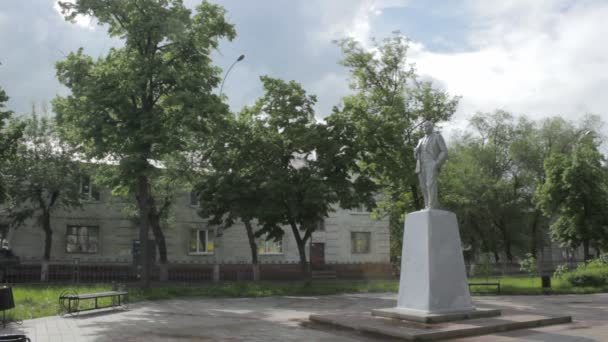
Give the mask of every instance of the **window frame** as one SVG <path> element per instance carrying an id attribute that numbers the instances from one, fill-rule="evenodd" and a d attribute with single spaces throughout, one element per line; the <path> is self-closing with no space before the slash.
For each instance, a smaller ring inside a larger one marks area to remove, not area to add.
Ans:
<path id="1" fill-rule="evenodd" d="M 371 232 L 367 231 L 351 231 L 350 241 L 351 243 L 351 254 L 371 254 L 372 246 L 372 236 Z M 356 245 L 357 247 L 355 236 L 359 234 L 361 234 L 367 236 L 367 250 L 365 251 L 357 251 L 356 249 Z"/>
<path id="2" fill-rule="evenodd" d="M 372 212 L 368 210 L 366 206 L 361 204 L 361 205 L 358 206 L 350 209 L 350 214 L 353 215 L 370 215 L 371 213 Z"/>
<path id="3" fill-rule="evenodd" d="M 78 190 L 81 201 L 88 202 L 101 202 L 101 194 L 99 190 L 92 180 L 90 175 L 84 174 L 80 174 L 79 179 L 79 186 Z M 88 179 L 88 192 L 82 191 L 85 184 L 85 178 Z M 96 193 L 96 196 L 93 195 Z"/>
<path id="4" fill-rule="evenodd" d="M 214 255 L 215 249 L 215 230 L 211 229 L 201 228 L 190 229 L 190 234 L 188 242 L 188 255 Z M 190 251 L 190 247 L 192 236 L 192 232 L 196 232 L 196 239 L 197 247 L 196 251 Z M 205 251 L 200 251 L 200 232 L 205 232 Z M 213 251 L 207 251 L 207 247 L 209 243 L 209 231 L 213 231 Z"/>
<path id="5" fill-rule="evenodd" d="M 267 239 L 259 239 L 256 242 L 257 247 L 258 251 L 258 255 L 262 256 L 269 255 L 283 255 L 284 253 L 284 247 L 283 238 L 279 239 L 281 240 L 276 241 L 273 239 L 265 240 Z M 279 243 L 280 245 L 280 252 L 268 252 L 269 248 L 272 244 L 276 244 Z M 264 252 L 260 252 L 260 248 L 264 247 Z"/>
<path id="6" fill-rule="evenodd" d="M 193 190 L 192 189 L 189 193 L 189 206 L 193 208 L 200 208 L 201 206 L 200 199 L 198 198 L 198 194 Z M 195 199 L 195 202 L 192 200 Z"/>
<path id="7" fill-rule="evenodd" d="M 100 254 L 100 227 L 97 225 L 80 225 L 69 224 L 66 225 L 65 244 L 65 254 L 78 254 L 91 255 Z M 69 236 L 75 236 L 70 232 L 72 228 L 77 228 L 76 239 L 76 244 L 79 248 L 81 244 L 79 240 L 80 236 L 80 229 L 87 228 L 87 243 L 88 245 L 90 240 L 91 234 L 91 229 L 94 229 L 95 233 L 96 243 L 96 249 L 94 252 L 78 250 L 79 251 L 69 251 L 68 249 L 69 241 L 68 243 Z"/>

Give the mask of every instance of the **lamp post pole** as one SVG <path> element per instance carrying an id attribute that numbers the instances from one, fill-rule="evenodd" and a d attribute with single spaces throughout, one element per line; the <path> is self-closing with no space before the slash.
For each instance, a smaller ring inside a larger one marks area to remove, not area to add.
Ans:
<path id="1" fill-rule="evenodd" d="M 241 61 L 245 58 L 245 54 L 241 54 L 231 65 L 227 71 L 223 79 L 221 84 L 219 96 L 221 97 L 222 96 L 224 83 L 228 75 L 236 63 L 240 62 Z"/>

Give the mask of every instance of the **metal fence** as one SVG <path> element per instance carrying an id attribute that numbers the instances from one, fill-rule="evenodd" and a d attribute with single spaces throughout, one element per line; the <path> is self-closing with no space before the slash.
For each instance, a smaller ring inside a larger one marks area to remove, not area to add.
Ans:
<path id="1" fill-rule="evenodd" d="M 140 268 L 132 264 L 80 264 L 50 263 L 48 267 L 47 282 L 54 283 L 103 283 L 116 282 L 125 283 L 134 282 L 139 279 Z M 219 269 L 219 281 L 246 281 L 253 280 L 253 268 L 251 264 L 241 263 L 226 263 L 222 264 L 200 263 L 176 263 L 167 265 L 167 271 L 168 281 L 185 283 L 210 282 L 214 280 L 214 267 Z M 313 265 L 312 272 L 322 272 L 326 275 L 331 274 L 332 278 L 339 279 L 365 280 L 372 279 L 392 279 L 396 277 L 395 268 L 389 263 L 331 263 L 322 265 Z M 38 263 L 24 263 L 0 268 L 0 283 L 41 283 L 43 267 Z M 301 265 L 297 263 L 259 263 L 260 280 L 283 281 L 298 280 L 302 279 Z M 151 270 L 151 280 L 159 281 L 160 276 L 160 269 L 158 265 L 154 265 Z"/>

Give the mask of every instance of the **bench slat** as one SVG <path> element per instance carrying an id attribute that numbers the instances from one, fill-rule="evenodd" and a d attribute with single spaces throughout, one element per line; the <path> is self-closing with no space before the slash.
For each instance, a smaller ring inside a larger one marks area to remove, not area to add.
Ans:
<path id="1" fill-rule="evenodd" d="M 120 291 L 107 291 L 109 292 L 90 293 L 86 294 L 70 295 L 65 295 L 60 297 L 60 299 L 90 299 L 95 298 L 110 297 L 124 295 L 128 295 L 128 292 Z"/>

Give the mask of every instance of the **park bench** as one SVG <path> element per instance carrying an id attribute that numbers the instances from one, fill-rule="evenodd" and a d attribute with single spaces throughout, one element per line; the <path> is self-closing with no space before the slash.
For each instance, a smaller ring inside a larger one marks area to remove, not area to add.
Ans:
<path id="1" fill-rule="evenodd" d="M 71 314 L 89 310 L 93 310 L 112 307 L 120 307 L 127 304 L 128 296 L 128 292 L 124 291 L 109 291 L 105 292 L 91 293 L 82 294 L 78 294 L 71 292 L 62 293 L 59 298 L 60 307 L 63 313 Z M 83 300 L 94 300 L 94 307 L 81 308 L 79 302 Z M 98 298 L 111 298 L 111 304 L 100 306 L 98 302 Z"/>
<path id="2" fill-rule="evenodd" d="M 469 289 L 470 291 L 471 286 L 496 286 L 497 290 L 497 292 L 499 295 L 501 291 L 500 286 L 500 282 L 477 282 L 473 283 L 468 283 Z"/>

